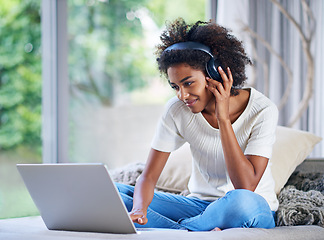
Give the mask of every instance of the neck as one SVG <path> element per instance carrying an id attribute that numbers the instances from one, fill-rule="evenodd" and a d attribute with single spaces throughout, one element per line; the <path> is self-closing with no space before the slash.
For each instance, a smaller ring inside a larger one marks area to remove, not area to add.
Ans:
<path id="1" fill-rule="evenodd" d="M 201 112 L 204 114 L 211 115 L 209 116 L 214 116 L 215 114 L 216 106 L 216 102 L 214 97 L 212 97 L 210 101 L 208 103 L 204 110 Z"/>

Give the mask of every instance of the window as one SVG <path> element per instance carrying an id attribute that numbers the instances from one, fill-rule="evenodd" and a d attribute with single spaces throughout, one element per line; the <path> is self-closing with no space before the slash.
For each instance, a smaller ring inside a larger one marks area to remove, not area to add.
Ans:
<path id="1" fill-rule="evenodd" d="M 155 61 L 154 48 L 159 42 L 159 36 L 165 24 L 165 20 L 172 20 L 181 16 L 187 21 L 192 23 L 198 20 L 205 20 L 205 0 L 197 1 L 194 5 L 189 1 L 178 0 L 172 1 L 155 0 L 151 1 L 68 1 L 69 77 L 70 90 L 69 111 L 69 146 L 68 159 L 72 162 L 105 162 L 110 169 L 123 166 L 132 162 L 145 162 L 157 122 L 162 112 L 165 102 L 174 95 L 166 80 L 160 77 Z"/>
<path id="2" fill-rule="evenodd" d="M 64 162 L 105 162 L 111 169 L 135 161 L 145 161 L 156 124 L 165 102 L 173 93 L 157 71 L 153 54 L 155 45 L 166 20 L 172 20 L 180 16 L 189 22 L 205 19 L 205 10 L 206 0 L 196 0 L 194 6 L 190 0 L 131 0 L 127 1 L 111 0 L 68 0 L 64 1 L 52 0 L 18 0 L 12 1 L 0 0 L 0 133 L 0 218 L 27 216 L 39 214 L 19 175 L 15 165 L 19 163 Z"/>

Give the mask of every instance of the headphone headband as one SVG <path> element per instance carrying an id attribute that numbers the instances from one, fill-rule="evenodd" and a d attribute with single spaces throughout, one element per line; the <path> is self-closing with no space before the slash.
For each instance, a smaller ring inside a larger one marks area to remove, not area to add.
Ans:
<path id="1" fill-rule="evenodd" d="M 212 57 L 214 56 L 212 55 L 209 47 L 203 44 L 198 42 L 188 41 L 186 42 L 182 42 L 176 43 L 170 46 L 164 50 L 165 52 L 173 50 L 183 50 L 187 49 L 198 50 L 205 52 L 211 56 Z"/>
<path id="2" fill-rule="evenodd" d="M 206 53 L 211 57 L 209 61 L 206 64 L 206 70 L 208 74 L 211 78 L 220 82 L 222 82 L 222 79 L 217 69 L 220 64 L 219 60 L 213 56 L 211 52 L 209 47 L 199 42 L 188 41 L 186 42 L 182 42 L 176 43 L 166 48 L 163 52 L 168 52 L 172 50 L 184 50 L 189 49 L 194 50 L 198 50 L 202 51 Z"/>

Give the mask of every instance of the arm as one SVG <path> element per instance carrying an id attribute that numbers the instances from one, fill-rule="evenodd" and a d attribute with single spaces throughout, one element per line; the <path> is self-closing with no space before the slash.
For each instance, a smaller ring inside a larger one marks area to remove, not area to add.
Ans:
<path id="1" fill-rule="evenodd" d="M 238 143 L 232 127 L 230 122 L 225 122 L 219 121 L 219 126 L 222 145 L 223 150 L 226 164 L 229 176 L 236 190 L 237 189 L 245 189 L 249 190 L 254 191 L 258 184 L 266 168 L 268 162 L 268 158 L 263 157 L 254 155 L 244 155 Z"/>
<path id="2" fill-rule="evenodd" d="M 230 117 L 230 92 L 233 82 L 232 74 L 229 68 L 227 70 L 228 77 L 220 67 L 219 70 L 223 80 L 223 84 L 212 79 L 208 79 L 208 89 L 214 94 L 216 103 L 215 104 L 215 112 L 218 126 L 220 133 L 223 151 L 228 172 L 235 189 L 246 189 L 254 191 L 258 184 L 266 168 L 268 162 L 268 158 L 252 155 L 244 155 L 238 143 L 232 127 L 232 123 Z"/>
<path id="3" fill-rule="evenodd" d="M 130 214 L 132 221 L 141 224 L 146 224 L 148 220 L 146 216 L 147 214 L 147 209 L 153 198 L 155 185 L 165 165 L 170 154 L 169 152 L 163 152 L 151 149 L 147 162 L 146 166 L 141 176 L 135 185 L 135 189 L 133 199 L 133 208 Z"/>

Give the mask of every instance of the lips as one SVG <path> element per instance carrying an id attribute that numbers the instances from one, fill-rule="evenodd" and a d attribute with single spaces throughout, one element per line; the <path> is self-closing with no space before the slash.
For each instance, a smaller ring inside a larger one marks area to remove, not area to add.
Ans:
<path id="1" fill-rule="evenodd" d="M 192 107 L 197 101 L 197 99 L 193 100 L 189 100 L 185 101 L 185 103 L 188 107 Z"/>

